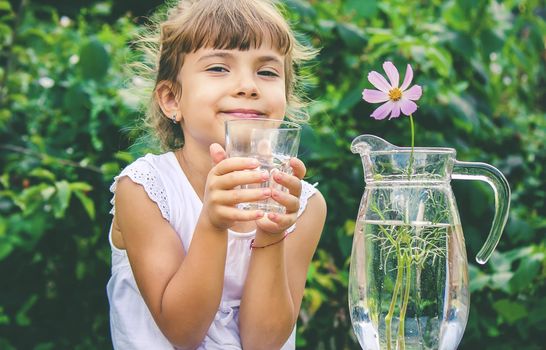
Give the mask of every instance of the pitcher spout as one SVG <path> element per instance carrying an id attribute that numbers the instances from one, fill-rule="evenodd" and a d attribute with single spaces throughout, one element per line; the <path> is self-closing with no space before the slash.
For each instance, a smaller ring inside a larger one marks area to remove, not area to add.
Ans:
<path id="1" fill-rule="evenodd" d="M 381 138 L 374 135 L 365 134 L 359 136 L 354 139 L 351 145 L 351 150 L 353 153 L 357 153 L 361 155 L 368 154 L 371 152 L 382 151 L 389 151 L 399 148 L 392 144 Z"/>

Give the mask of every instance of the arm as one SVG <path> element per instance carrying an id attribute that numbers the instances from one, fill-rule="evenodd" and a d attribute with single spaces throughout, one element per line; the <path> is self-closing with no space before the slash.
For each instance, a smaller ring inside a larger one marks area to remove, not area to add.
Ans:
<path id="1" fill-rule="evenodd" d="M 279 243 L 266 248 L 253 250 L 242 299 L 240 310 L 240 331 L 243 348 L 258 349 L 278 349 L 284 344 L 290 335 L 297 320 L 305 286 L 307 271 L 320 237 L 326 215 L 326 204 L 321 194 L 318 192 L 309 199 L 306 209 L 297 221 L 297 227 L 287 238 Z M 284 230 L 277 234 L 258 229 L 256 240 L 257 245 L 264 245 L 277 240 L 281 237 Z M 283 228 L 291 225 L 290 221 L 283 223 L 281 217 L 279 223 Z M 287 213 L 290 205 L 287 201 Z M 299 208 L 299 199 L 296 206 Z"/>
<path id="2" fill-rule="evenodd" d="M 227 244 L 227 228 L 236 220 L 241 221 L 254 220 L 258 217 L 256 212 L 239 211 L 233 208 L 233 187 L 237 186 L 237 182 L 250 183 L 262 181 L 261 173 L 237 170 L 252 168 L 246 160 L 233 158 L 215 166 L 207 178 L 203 209 L 195 230 L 191 245 L 186 256 L 178 236 L 168 222 L 164 220 L 156 204 L 150 200 L 142 187 L 125 177 L 119 180 L 116 192 L 116 220 L 122 234 L 129 260 L 139 289 L 155 321 L 168 340 L 184 349 L 195 348 L 202 341 L 216 313 L 222 292 Z M 245 201 L 262 199 L 263 194 L 248 190 L 237 197 Z"/>

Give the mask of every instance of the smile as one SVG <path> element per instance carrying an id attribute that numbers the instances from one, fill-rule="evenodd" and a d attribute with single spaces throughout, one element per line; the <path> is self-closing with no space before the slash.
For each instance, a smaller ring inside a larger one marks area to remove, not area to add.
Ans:
<path id="1" fill-rule="evenodd" d="M 261 112 L 256 110 L 244 109 L 236 109 L 234 110 L 225 111 L 221 112 L 235 118 L 261 118 L 265 117 L 264 113 Z"/>

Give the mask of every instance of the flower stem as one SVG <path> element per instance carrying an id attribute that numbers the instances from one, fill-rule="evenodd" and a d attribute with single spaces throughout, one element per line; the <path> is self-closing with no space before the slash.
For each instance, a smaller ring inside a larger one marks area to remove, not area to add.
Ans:
<path id="1" fill-rule="evenodd" d="M 411 283 L 411 256 L 406 255 L 404 261 L 406 269 L 406 281 L 404 289 L 404 293 L 403 302 L 400 312 L 400 319 L 398 332 L 399 350 L 405 350 L 405 320 L 409 299 Z"/>
<path id="2" fill-rule="evenodd" d="M 403 262 L 403 256 L 398 249 L 397 258 L 397 275 L 389 309 L 389 310 L 385 318 L 386 332 L 387 350 L 391 350 L 391 334 L 392 320 L 394 313 L 395 306 L 397 301 L 398 294 L 402 283 L 404 268 L 399 265 Z"/>
<path id="3" fill-rule="evenodd" d="M 411 177 L 411 176 L 414 158 L 414 148 L 415 130 L 414 126 L 413 117 L 411 113 L 409 116 L 411 132 L 411 150 L 409 163 L 408 168 L 408 181 Z"/>

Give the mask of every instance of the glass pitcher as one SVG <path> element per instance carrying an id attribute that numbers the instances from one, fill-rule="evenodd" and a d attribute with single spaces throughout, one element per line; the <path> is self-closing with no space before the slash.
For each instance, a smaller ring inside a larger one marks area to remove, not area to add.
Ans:
<path id="1" fill-rule="evenodd" d="M 352 142 L 352 153 L 359 153 L 362 159 L 366 186 L 360 205 L 354 234 L 351 259 L 348 297 L 352 326 L 362 348 L 367 350 L 456 349 L 462 337 L 467 322 L 469 307 L 467 260 L 462 229 L 455 199 L 450 184 L 451 179 L 480 180 L 489 183 L 495 192 L 495 212 L 492 228 L 485 244 L 476 257 L 478 263 L 485 264 L 498 242 L 508 217 L 510 191 L 507 181 L 500 171 L 488 164 L 455 161 L 456 150 L 449 148 L 405 148 L 395 146 L 374 135 L 360 135 Z"/>

